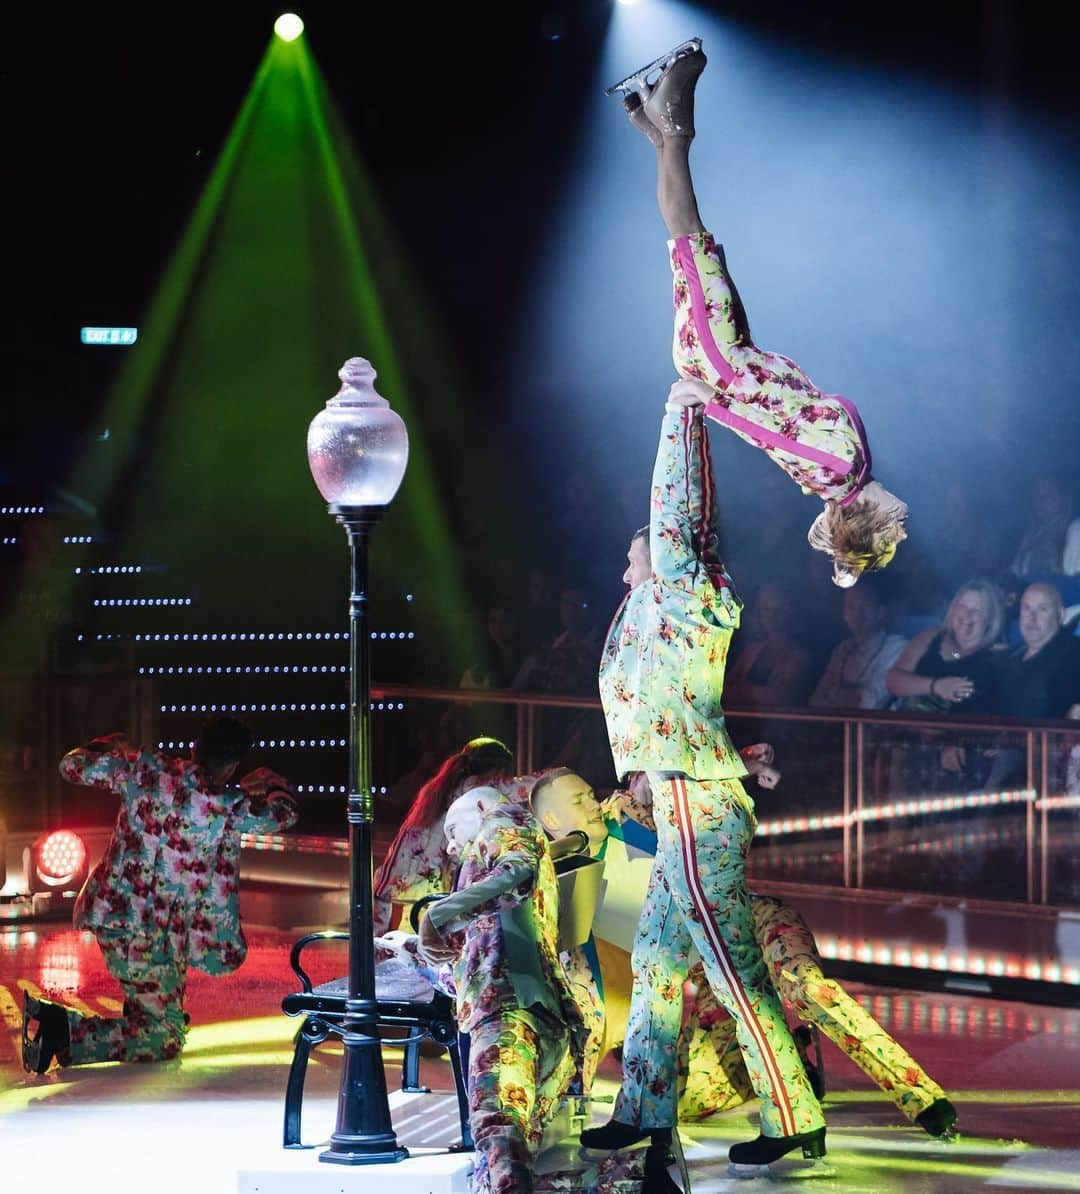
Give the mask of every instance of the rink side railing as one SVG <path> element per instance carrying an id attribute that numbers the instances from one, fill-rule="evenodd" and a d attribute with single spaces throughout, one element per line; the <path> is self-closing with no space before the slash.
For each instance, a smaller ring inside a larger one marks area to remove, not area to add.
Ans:
<path id="1" fill-rule="evenodd" d="M 726 720 L 737 724 L 740 720 L 841 725 L 842 729 L 842 811 L 838 817 L 825 814 L 798 819 L 800 829 L 842 829 L 843 887 L 857 889 L 864 887 L 865 827 L 870 822 L 920 813 L 947 813 L 968 808 L 1023 804 L 1024 812 L 1027 904 L 1049 903 L 1049 812 L 1080 807 L 1080 797 L 1051 793 L 1051 739 L 1074 735 L 1080 743 L 1080 722 L 1059 721 L 1023 722 L 1013 719 L 875 711 L 728 707 L 725 711 Z M 889 799 L 882 805 L 867 804 L 867 730 L 874 727 L 948 733 L 967 732 L 999 733 L 1023 739 L 1027 775 L 1023 787 L 1005 792 Z M 602 716 L 598 698 L 476 689 L 433 688 L 375 682 L 372 687 L 373 699 L 408 699 L 471 706 L 488 704 L 516 710 L 515 758 L 518 774 L 526 774 L 546 764 L 537 754 L 538 713 L 552 709 L 591 711 Z M 780 818 L 776 823 L 762 818 L 758 830 L 758 839 L 795 827 L 795 818 Z"/>

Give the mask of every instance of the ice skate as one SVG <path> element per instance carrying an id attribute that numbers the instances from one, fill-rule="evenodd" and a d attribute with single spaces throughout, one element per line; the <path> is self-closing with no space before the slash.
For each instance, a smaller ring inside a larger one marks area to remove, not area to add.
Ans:
<path id="1" fill-rule="evenodd" d="M 67 1017 L 63 1008 L 53 1002 L 37 999 L 24 990 L 24 1002 L 22 1032 L 22 1060 L 24 1068 L 28 1073 L 44 1074 L 57 1054 L 68 1047 L 70 1039 Z M 38 1023 L 38 1030 L 34 1036 L 30 1037 L 30 1025 L 35 1019 Z"/>
<path id="2" fill-rule="evenodd" d="M 753 1171 L 769 1165 L 796 1149 L 801 1148 L 803 1157 L 818 1162 L 826 1155 L 825 1126 L 814 1130 L 784 1137 L 768 1137 L 760 1134 L 757 1140 L 734 1144 L 729 1150 L 729 1159 L 734 1174 L 744 1176 Z"/>
<path id="3" fill-rule="evenodd" d="M 641 92 L 646 91 L 650 88 L 649 76 L 656 71 L 657 77 L 680 57 L 701 51 L 702 42 L 701 38 L 692 38 L 676 47 L 605 90 L 605 95 L 613 95 L 617 92 L 629 93 L 634 91 Z"/>
<path id="4" fill-rule="evenodd" d="M 957 1134 L 957 1112 L 952 1103 L 946 1098 L 939 1098 L 916 1117 L 915 1122 L 931 1136 L 947 1142 L 955 1141 Z"/>
<path id="5" fill-rule="evenodd" d="M 644 112 L 648 119 L 664 136 L 692 138 L 694 134 L 694 94 L 697 80 L 707 63 L 706 57 L 699 47 L 676 57 L 664 71 L 644 102 Z"/>
<path id="6" fill-rule="evenodd" d="M 645 135 L 655 148 L 660 149 L 663 144 L 663 135 L 651 122 L 645 113 L 641 95 L 633 90 L 624 97 L 623 103 L 632 126 Z"/>

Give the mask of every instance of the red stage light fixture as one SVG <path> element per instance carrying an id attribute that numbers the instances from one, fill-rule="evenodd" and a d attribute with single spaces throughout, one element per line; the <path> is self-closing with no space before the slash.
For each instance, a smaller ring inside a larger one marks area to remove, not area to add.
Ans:
<path id="1" fill-rule="evenodd" d="M 28 851 L 26 874 L 30 892 L 55 892 L 59 893 L 78 892 L 87 876 L 87 851 L 84 843 L 78 834 L 70 830 L 62 829 L 44 834 L 35 841 Z"/>

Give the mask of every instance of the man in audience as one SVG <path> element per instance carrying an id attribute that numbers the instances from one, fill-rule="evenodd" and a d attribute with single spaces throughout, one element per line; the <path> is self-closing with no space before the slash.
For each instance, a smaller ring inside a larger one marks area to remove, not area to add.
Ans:
<path id="1" fill-rule="evenodd" d="M 1067 717 L 1080 700 L 1080 640 L 1063 626 L 1064 609 L 1060 592 L 1053 584 L 1038 582 L 1025 589 L 1020 600 L 1019 623 L 1023 644 L 1012 651 L 1006 662 L 1006 680 L 1002 691 L 1003 712 L 1012 716 L 1030 719 Z"/>
<path id="2" fill-rule="evenodd" d="M 812 707 L 884 709 L 892 699 L 885 686 L 885 675 L 896 661 L 907 640 L 900 635 L 887 633 L 885 612 L 878 596 L 872 587 L 865 583 L 857 587 L 845 590 L 843 600 L 843 618 L 852 636 L 836 646 L 810 700 Z"/>

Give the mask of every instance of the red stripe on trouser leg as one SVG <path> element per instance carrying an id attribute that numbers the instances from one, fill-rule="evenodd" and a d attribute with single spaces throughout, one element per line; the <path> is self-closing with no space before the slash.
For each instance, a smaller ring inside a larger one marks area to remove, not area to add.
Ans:
<path id="1" fill-rule="evenodd" d="M 783 1135 L 795 1135 L 795 1120 L 789 1097 L 767 1037 L 758 1021 L 731 957 L 716 926 L 701 884 L 685 779 L 672 779 L 673 804 L 682 848 L 682 857 L 690 895 L 707 938 L 714 952 L 715 960 L 736 1003 L 744 1023 L 757 1045 L 771 1089 L 772 1099 L 779 1113 Z"/>

